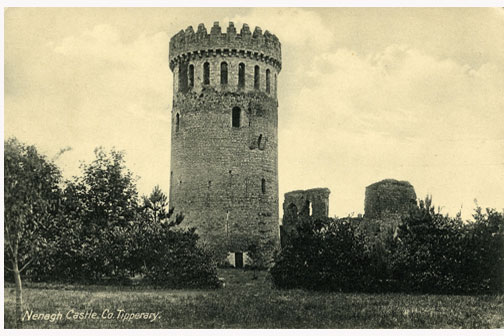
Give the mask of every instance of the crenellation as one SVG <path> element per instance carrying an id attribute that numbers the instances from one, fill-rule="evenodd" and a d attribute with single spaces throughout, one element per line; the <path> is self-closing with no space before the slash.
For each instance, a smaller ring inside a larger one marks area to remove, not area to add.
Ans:
<path id="1" fill-rule="evenodd" d="M 244 37 L 250 36 L 251 33 L 248 24 L 244 23 L 240 32 L 241 36 Z"/>
<path id="2" fill-rule="evenodd" d="M 214 22 L 214 24 L 211 29 L 210 36 L 210 42 L 215 43 L 215 42 L 220 40 L 222 36 L 221 28 L 219 24 L 219 22 Z"/>
<path id="3" fill-rule="evenodd" d="M 272 64 L 279 70 L 281 69 L 281 46 L 277 37 L 268 31 L 263 34 L 260 27 L 256 27 L 252 33 L 248 25 L 244 24 L 238 35 L 234 25 L 231 21 L 224 34 L 218 22 L 214 22 L 209 34 L 204 24 L 199 24 L 196 34 L 190 25 L 185 31 L 182 30 L 173 37 L 170 41 L 170 66 L 172 70 L 181 59 L 181 55 L 188 55 L 200 52 L 206 51 L 210 48 L 226 47 L 232 49 L 236 49 L 241 56 L 240 51 L 244 51 L 245 55 L 253 55 L 257 53 L 272 60 Z"/>
<path id="4" fill-rule="evenodd" d="M 264 38 L 263 39 L 262 30 L 260 27 L 256 26 L 253 33 L 252 37 L 258 41 L 262 42 Z"/>
<path id="5" fill-rule="evenodd" d="M 198 26 L 197 32 L 198 40 L 203 40 L 207 35 L 207 30 L 204 24 L 202 23 L 201 22 Z"/>
<path id="6" fill-rule="evenodd" d="M 185 31 L 185 39 L 191 41 L 193 40 L 195 33 L 192 26 L 188 26 Z"/>
<path id="7" fill-rule="evenodd" d="M 236 35 L 236 29 L 233 22 L 229 22 L 229 24 L 226 31 L 227 33 L 228 41 L 233 41 Z"/>

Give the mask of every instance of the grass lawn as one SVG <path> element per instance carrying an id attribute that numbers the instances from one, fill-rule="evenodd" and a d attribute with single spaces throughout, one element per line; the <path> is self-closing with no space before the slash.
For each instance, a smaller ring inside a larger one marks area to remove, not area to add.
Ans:
<path id="1" fill-rule="evenodd" d="M 249 271 L 225 269 L 220 271 L 220 276 L 225 278 L 226 287 L 218 290 L 162 290 L 137 287 L 49 285 L 27 284 L 24 289 L 24 310 L 36 314 L 62 314 L 53 322 L 46 320 L 24 320 L 23 328 L 504 328 L 504 296 L 471 296 L 335 293 L 312 292 L 301 290 L 280 290 L 272 289 L 266 272 L 260 272 L 258 280 L 252 280 L 253 273 Z M 5 328 L 13 328 L 15 294 L 12 285 L 5 285 Z M 159 313 L 154 321 L 153 315 L 137 315 L 138 319 L 122 320 L 131 313 Z M 97 313 L 95 318 L 74 316 L 72 312 L 85 314 L 90 311 Z"/>

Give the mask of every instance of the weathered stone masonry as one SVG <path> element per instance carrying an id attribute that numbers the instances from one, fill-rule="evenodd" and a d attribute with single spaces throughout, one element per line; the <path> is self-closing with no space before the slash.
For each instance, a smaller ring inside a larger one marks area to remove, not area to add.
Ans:
<path id="1" fill-rule="evenodd" d="M 394 179 L 386 179 L 367 186 L 365 194 L 365 211 L 364 216 L 349 218 L 345 218 L 366 231 L 369 236 L 382 237 L 394 234 L 401 223 L 403 217 L 408 216 L 411 209 L 416 206 L 416 194 L 413 186 L 408 181 L 398 181 Z M 310 216 L 315 219 L 321 219 L 328 216 L 328 207 L 330 190 L 326 188 L 315 188 L 313 189 L 292 191 L 285 194 L 283 206 L 284 215 L 280 229 L 281 233 L 281 243 L 282 247 L 286 246 L 291 239 L 297 235 L 297 226 L 299 216 Z"/>
<path id="2" fill-rule="evenodd" d="M 204 241 L 224 256 L 229 252 L 246 252 L 251 243 L 270 249 L 278 244 L 279 235 L 278 220 L 278 194 L 277 129 L 278 123 L 277 80 L 281 67 L 280 43 L 275 36 L 256 27 L 253 34 L 245 24 L 239 34 L 231 22 L 226 33 L 222 33 L 219 24 L 215 22 L 209 35 L 202 23 L 196 32 L 190 27 L 174 36 L 170 42 L 170 67 L 174 76 L 174 97 L 172 115 L 171 143 L 170 205 L 185 215 L 184 226 L 195 227 Z"/>
<path id="3" fill-rule="evenodd" d="M 392 214 L 396 214 L 400 216 L 408 215 L 410 208 L 416 205 L 416 194 L 413 186 L 408 181 L 399 181 L 392 179 L 386 179 L 372 184 L 366 187 L 365 198 L 365 217 L 377 219 L 387 217 Z"/>
<path id="4" fill-rule="evenodd" d="M 324 218 L 328 216 L 329 210 L 329 198 L 330 190 L 327 188 L 312 188 L 314 189 L 302 190 L 297 190 L 285 193 L 283 207 L 284 214 L 295 211 L 298 214 L 302 214 L 303 210 L 307 212 L 306 215 L 312 216 L 315 218 Z"/>
<path id="5" fill-rule="evenodd" d="M 282 227 L 280 227 L 281 237 L 281 246 L 283 247 L 287 245 L 288 241 L 296 235 L 296 229 L 297 218 L 302 215 L 305 216 L 310 216 L 315 219 L 322 219 L 328 217 L 329 211 L 329 200 L 330 190 L 327 188 L 312 188 L 314 189 L 302 190 L 295 190 L 284 194 Z"/>

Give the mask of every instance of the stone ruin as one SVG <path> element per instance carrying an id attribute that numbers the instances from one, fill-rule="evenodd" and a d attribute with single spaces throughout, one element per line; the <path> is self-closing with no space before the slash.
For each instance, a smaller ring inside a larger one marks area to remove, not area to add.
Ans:
<path id="1" fill-rule="evenodd" d="M 285 194 L 284 197 L 283 209 L 284 213 L 281 226 L 280 227 L 280 239 L 282 248 L 296 233 L 297 218 L 304 215 L 312 217 L 316 219 L 320 219 L 328 217 L 329 209 L 329 198 L 330 190 L 327 188 L 312 188 L 314 189 L 292 191 Z"/>
<path id="2" fill-rule="evenodd" d="M 408 181 L 400 181 L 392 179 L 386 179 L 367 186 L 365 193 L 365 212 L 363 217 L 351 218 L 351 220 L 369 233 L 376 235 L 393 234 L 401 222 L 401 218 L 408 215 L 411 208 L 416 205 L 416 194 L 413 186 Z M 316 219 L 320 219 L 328 217 L 328 207 L 330 190 L 326 188 L 317 188 L 313 189 L 292 191 L 285 194 L 284 198 L 283 209 L 284 213 L 280 230 L 282 248 L 296 233 L 296 228 L 297 218 L 302 215 L 307 215 Z"/>
<path id="3" fill-rule="evenodd" d="M 322 218 L 328 216 L 330 190 L 327 188 L 312 188 L 314 189 L 292 191 L 285 194 L 283 206 L 284 213 L 295 210 L 301 214 L 302 210 L 308 212 L 308 215 L 318 218 Z"/>
<path id="4" fill-rule="evenodd" d="M 412 206 L 415 206 L 417 197 L 413 186 L 408 181 L 399 181 L 392 179 L 386 179 L 372 184 L 366 187 L 365 198 L 365 213 L 363 217 L 373 219 L 381 219 L 390 215 L 390 214 L 407 215 Z"/>

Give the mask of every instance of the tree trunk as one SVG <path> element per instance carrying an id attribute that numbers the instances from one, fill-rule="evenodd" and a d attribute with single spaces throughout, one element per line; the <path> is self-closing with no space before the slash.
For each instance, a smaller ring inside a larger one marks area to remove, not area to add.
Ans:
<path id="1" fill-rule="evenodd" d="M 22 285 L 19 268 L 18 267 L 18 261 L 16 257 L 14 257 L 13 264 L 13 271 L 16 288 L 15 315 L 16 313 L 16 328 L 22 328 L 22 323 L 21 319 L 22 313 Z"/>

